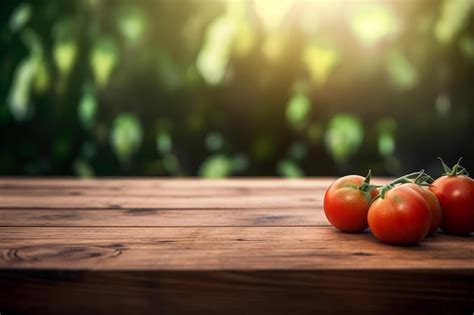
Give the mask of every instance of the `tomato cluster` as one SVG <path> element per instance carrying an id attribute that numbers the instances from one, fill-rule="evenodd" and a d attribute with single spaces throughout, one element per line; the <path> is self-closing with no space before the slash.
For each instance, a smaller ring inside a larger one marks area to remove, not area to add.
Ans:
<path id="1" fill-rule="evenodd" d="M 365 177 L 354 175 L 345 176 L 336 180 L 328 189 L 324 197 L 324 209 L 326 217 L 332 225 L 344 232 L 361 232 L 369 227 L 374 236 L 385 243 L 400 245 L 410 245 L 415 244 L 423 239 L 429 234 L 435 233 L 440 228 L 447 234 L 467 235 L 474 232 L 474 181 L 460 164 L 460 160 L 450 169 L 440 158 L 445 172 L 442 176 L 434 180 L 427 174 L 423 170 L 403 176 L 383 186 L 370 185 L 370 173 Z"/>

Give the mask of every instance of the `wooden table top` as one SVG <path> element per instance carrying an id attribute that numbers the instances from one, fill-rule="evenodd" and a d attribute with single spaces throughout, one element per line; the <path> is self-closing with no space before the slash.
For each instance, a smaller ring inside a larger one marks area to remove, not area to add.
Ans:
<path id="1" fill-rule="evenodd" d="M 473 236 L 461 237 L 438 234 L 413 247 L 396 247 L 380 243 L 369 232 L 358 234 L 341 233 L 328 224 L 322 209 L 323 194 L 333 179 L 308 179 L 294 180 L 272 179 L 198 180 L 192 179 L 103 179 L 97 180 L 0 178 L 0 313 L 99 313 L 180 313 L 266 313 L 297 313 L 361 311 L 367 313 L 397 313 L 398 308 L 417 313 L 437 311 L 456 314 L 474 312 L 474 257 Z M 88 303 L 91 299 L 99 299 L 100 303 Z"/>

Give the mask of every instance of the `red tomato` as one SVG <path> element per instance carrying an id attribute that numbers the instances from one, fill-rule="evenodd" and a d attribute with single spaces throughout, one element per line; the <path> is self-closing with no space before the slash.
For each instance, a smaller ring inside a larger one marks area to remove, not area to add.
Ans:
<path id="1" fill-rule="evenodd" d="M 424 238 L 427 234 L 431 225 L 431 211 L 428 204 L 422 195 L 415 191 L 412 185 L 417 186 L 416 184 L 403 184 L 390 189 L 383 198 L 381 197 L 375 200 L 370 207 L 368 214 L 368 223 L 373 234 L 380 240 L 389 244 L 404 245 L 410 245 L 415 244 Z"/>
<path id="2" fill-rule="evenodd" d="M 349 175 L 338 179 L 329 187 L 324 196 L 324 208 L 325 214 L 330 223 L 340 230 L 347 232 L 360 232 L 364 230 L 368 227 L 367 218 L 367 214 L 371 200 L 370 191 L 367 195 L 360 187 L 365 178 L 357 175 Z"/>
<path id="3" fill-rule="evenodd" d="M 429 190 L 417 185 L 410 185 L 412 189 L 413 189 L 423 196 L 425 200 L 428 204 L 431 211 L 431 223 L 430 227 L 429 234 L 433 233 L 440 227 L 442 219 L 442 212 L 440 204 L 436 196 Z"/>
<path id="4" fill-rule="evenodd" d="M 474 231 L 474 180 L 469 177 L 464 175 L 450 176 L 446 175 L 439 178 L 433 182 L 430 189 L 437 197 L 441 205 L 443 216 L 441 227 L 446 233 L 455 234 L 468 234 Z"/>
<path id="5" fill-rule="evenodd" d="M 372 200 L 372 201 L 377 197 L 380 192 L 380 188 L 378 187 L 374 187 L 376 188 L 371 189 L 369 192 L 371 196 Z"/>

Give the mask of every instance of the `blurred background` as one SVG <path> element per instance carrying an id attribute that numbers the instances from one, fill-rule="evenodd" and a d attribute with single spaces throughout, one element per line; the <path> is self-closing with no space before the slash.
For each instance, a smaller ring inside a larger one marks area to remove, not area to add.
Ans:
<path id="1" fill-rule="evenodd" d="M 6 1 L 0 3 L 0 175 L 137 176 L 191 176 L 214 177 L 243 176 L 333 176 L 348 173 L 365 174 L 369 167 L 378 176 L 389 176 L 424 168 L 436 176 L 442 172 L 436 156 L 442 156 L 451 166 L 460 156 L 464 156 L 464 166 L 474 172 L 473 125 L 474 87 L 474 0 L 381 1 L 212 0 L 154 0 L 144 1 L 94 0 L 72 1 Z"/>

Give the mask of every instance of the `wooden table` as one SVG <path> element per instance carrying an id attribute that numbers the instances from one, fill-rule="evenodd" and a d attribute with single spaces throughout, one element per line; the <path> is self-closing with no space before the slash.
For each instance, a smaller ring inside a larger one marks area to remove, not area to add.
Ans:
<path id="1" fill-rule="evenodd" d="M 474 258 L 473 237 L 458 237 L 439 234 L 414 247 L 395 247 L 379 243 L 369 232 L 360 234 L 344 234 L 329 226 L 322 209 L 322 197 L 331 179 L 286 180 L 272 179 L 244 180 L 139 180 L 7 179 L 0 179 L 0 314 L 174 314 L 178 313 L 217 314 L 339 313 L 352 314 L 358 311 L 376 314 L 426 313 L 471 314 L 474 310 Z"/>

